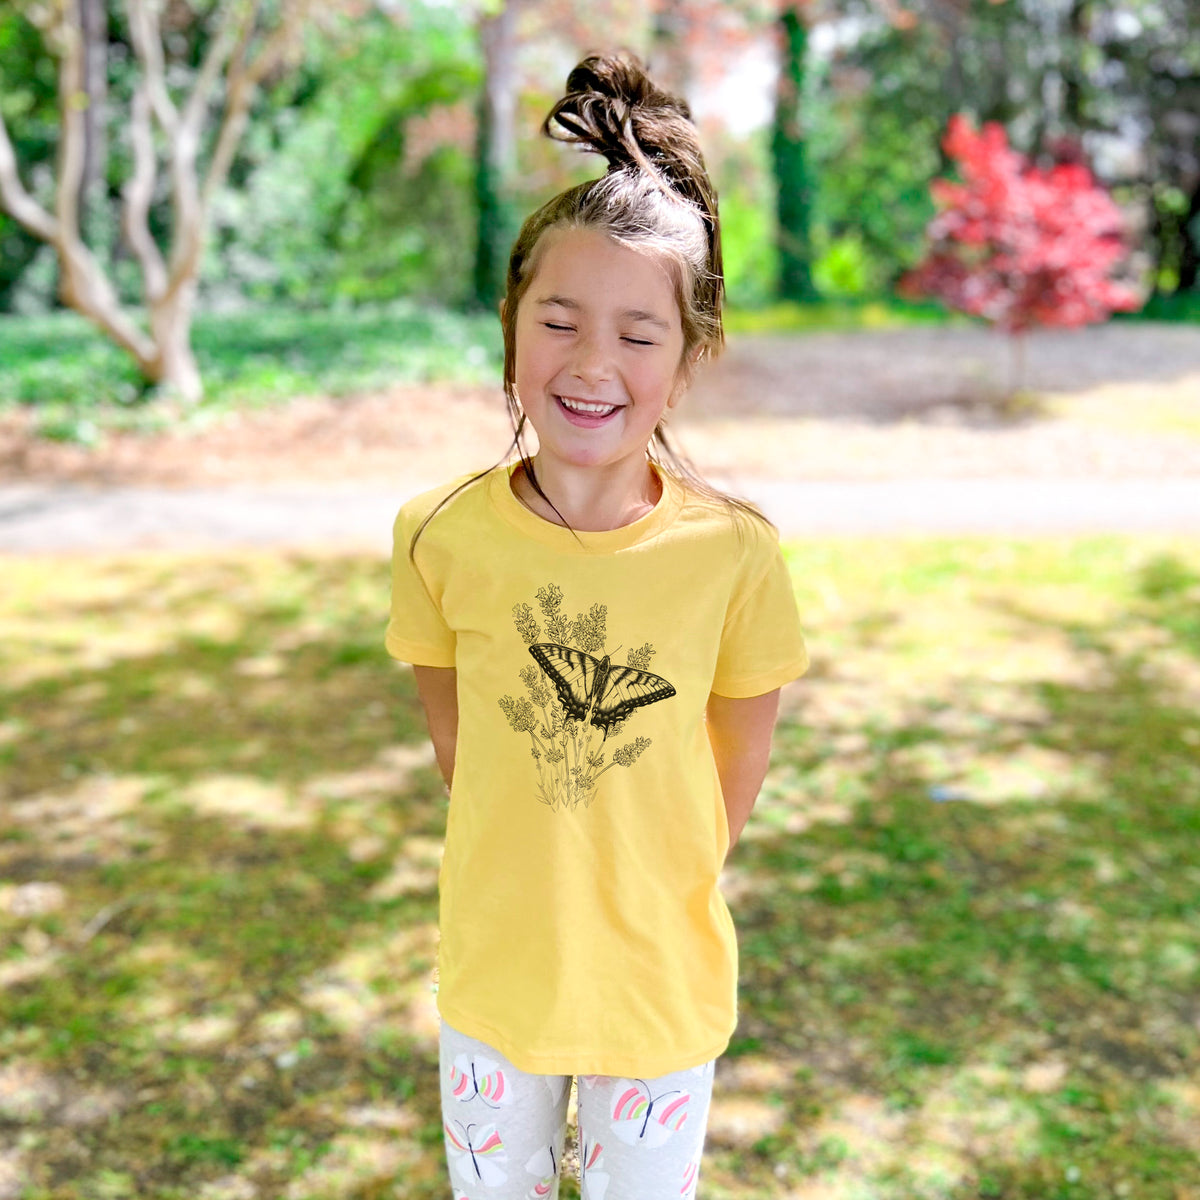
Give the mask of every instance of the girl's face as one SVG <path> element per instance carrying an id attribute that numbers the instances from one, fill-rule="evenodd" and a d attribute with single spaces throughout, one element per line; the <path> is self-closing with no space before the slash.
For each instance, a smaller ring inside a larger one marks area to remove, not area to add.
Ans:
<path id="1" fill-rule="evenodd" d="M 657 259 L 625 248 L 597 230 L 559 228 L 544 233 L 536 273 L 520 301 L 516 324 L 515 385 L 522 407 L 538 435 L 540 460 L 578 467 L 614 466 L 627 461 L 645 462 L 645 450 L 664 411 L 674 407 L 682 393 L 683 332 L 672 281 Z M 570 403 L 587 405 L 599 412 L 570 411 Z"/>

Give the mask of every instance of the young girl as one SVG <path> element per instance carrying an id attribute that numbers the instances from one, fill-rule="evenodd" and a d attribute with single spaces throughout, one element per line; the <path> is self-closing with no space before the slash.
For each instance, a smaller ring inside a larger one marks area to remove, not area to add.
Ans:
<path id="1" fill-rule="evenodd" d="M 577 1078 L 582 1190 L 585 1200 L 685 1200 L 695 1194 L 715 1065 L 737 1023 L 737 940 L 717 877 L 752 808 L 766 769 L 780 686 L 804 673 L 809 663 L 777 531 L 754 506 L 713 490 L 666 445 L 665 416 L 680 402 L 696 364 L 720 350 L 723 279 L 716 203 L 685 103 L 657 89 L 631 57 L 589 57 L 574 70 L 542 131 L 602 153 L 608 173 L 556 196 L 527 219 L 512 252 L 504 301 L 505 389 L 520 459 L 456 479 L 402 505 L 396 523 L 388 652 L 413 665 L 433 744 L 451 795 L 439 891 L 440 1066 L 445 1143 L 455 1200 L 517 1200 L 556 1196 L 571 1080 Z M 532 459 L 520 443 L 526 420 L 538 434 Z"/>

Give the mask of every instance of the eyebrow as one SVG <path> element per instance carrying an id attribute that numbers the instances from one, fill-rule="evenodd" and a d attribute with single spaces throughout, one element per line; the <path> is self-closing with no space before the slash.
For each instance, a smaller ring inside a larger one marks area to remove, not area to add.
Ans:
<path id="1" fill-rule="evenodd" d="M 619 314 L 620 318 L 649 323 L 667 331 L 671 330 L 668 322 L 651 312 L 639 309 L 626 309 Z M 571 298 L 558 295 L 552 295 L 538 299 L 537 304 L 544 306 L 557 306 L 572 310 L 577 310 L 581 308 L 580 304 Z"/>

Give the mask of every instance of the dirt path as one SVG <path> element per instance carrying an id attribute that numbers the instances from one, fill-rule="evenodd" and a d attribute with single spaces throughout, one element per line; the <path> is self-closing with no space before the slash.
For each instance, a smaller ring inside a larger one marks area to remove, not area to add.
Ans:
<path id="1" fill-rule="evenodd" d="M 1009 346 L 983 329 L 829 332 L 797 337 L 733 338 L 724 356 L 698 380 L 675 420 L 675 441 L 708 478 L 757 499 L 787 531 L 865 531 L 872 528 L 1062 531 L 1089 528 L 1200 530 L 1200 330 L 1183 326 L 1110 324 L 1089 329 L 1031 334 L 1026 351 L 1026 385 L 1042 397 L 1035 408 L 1006 413 L 996 402 L 1009 367 Z M 270 544 L 298 540 L 379 542 L 378 529 L 399 502 L 420 488 L 499 460 L 512 436 L 499 388 L 401 387 L 344 400 L 312 398 L 154 437 L 116 435 L 94 450 L 36 440 L 26 412 L 0 417 L 0 550 L 11 552 L 183 544 Z"/>

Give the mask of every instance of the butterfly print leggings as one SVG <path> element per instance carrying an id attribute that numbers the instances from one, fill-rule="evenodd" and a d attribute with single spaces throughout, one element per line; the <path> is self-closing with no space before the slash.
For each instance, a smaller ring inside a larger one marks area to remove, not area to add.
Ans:
<path id="1" fill-rule="evenodd" d="M 498 1051 L 441 1021 L 439 1060 L 444 1138 L 454 1200 L 557 1200 L 572 1076 L 522 1073 Z M 699 1173 L 715 1067 L 715 1061 L 654 1079 L 577 1076 L 581 1200 L 694 1200 Z"/>

